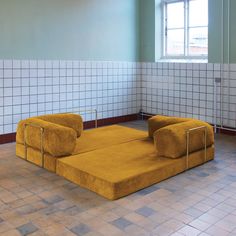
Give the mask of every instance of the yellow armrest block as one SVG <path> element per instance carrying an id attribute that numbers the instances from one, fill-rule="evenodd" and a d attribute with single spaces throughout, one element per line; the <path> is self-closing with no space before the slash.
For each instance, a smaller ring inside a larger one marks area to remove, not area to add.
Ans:
<path id="1" fill-rule="evenodd" d="M 155 131 L 167 126 L 179 123 L 185 122 L 190 120 L 192 119 L 187 118 L 171 117 L 158 115 L 151 117 L 148 121 L 148 133 L 150 138 L 153 138 L 153 135 Z"/>
<path id="2" fill-rule="evenodd" d="M 17 142 L 21 144 L 23 139 L 24 141 L 24 133 L 25 137 L 26 143 L 29 146 L 39 150 L 41 149 L 41 132 L 39 127 L 27 126 L 26 127 L 25 134 L 24 132 L 24 124 L 28 124 L 32 123 L 32 124 L 40 126 L 44 129 L 43 138 L 43 147 L 45 152 L 53 156 L 57 157 L 64 156 L 72 154 L 75 148 L 76 144 L 76 132 L 71 128 L 70 128 L 35 118 L 30 118 L 30 119 L 20 122 L 17 133 Z"/>
<path id="3" fill-rule="evenodd" d="M 41 116 L 38 116 L 37 118 L 42 120 L 50 122 L 56 124 L 66 127 L 71 128 L 76 131 L 77 135 L 77 137 L 80 137 L 82 133 L 83 129 L 83 121 L 81 116 L 77 114 L 70 114 L 67 113 L 63 114 L 53 114 Z"/>
<path id="4" fill-rule="evenodd" d="M 213 127 L 207 123 L 202 121 L 196 120 L 188 121 L 168 126 L 165 127 L 158 130 L 154 133 L 154 143 L 158 156 L 162 156 L 170 158 L 178 158 L 186 155 L 187 150 L 186 145 L 187 147 L 187 131 L 190 129 L 203 126 L 207 126 L 207 147 L 208 147 L 214 144 L 214 136 Z M 190 137 L 189 150 L 190 153 L 200 150 L 204 148 L 204 129 L 200 129 L 190 133 Z"/>

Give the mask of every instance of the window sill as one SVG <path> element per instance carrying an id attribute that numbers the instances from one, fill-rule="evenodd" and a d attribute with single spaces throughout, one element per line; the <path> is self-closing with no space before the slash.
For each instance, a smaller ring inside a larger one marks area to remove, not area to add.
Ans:
<path id="1" fill-rule="evenodd" d="M 163 62 L 178 63 L 208 63 L 208 59 L 175 59 L 165 58 L 167 59 L 162 58 L 164 59 L 159 59 L 155 62 Z"/>

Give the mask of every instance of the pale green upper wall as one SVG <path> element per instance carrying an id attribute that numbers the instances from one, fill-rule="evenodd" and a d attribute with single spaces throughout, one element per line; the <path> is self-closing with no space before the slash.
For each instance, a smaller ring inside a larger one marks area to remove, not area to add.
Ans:
<path id="1" fill-rule="evenodd" d="M 139 8 L 140 12 L 140 17 L 139 21 L 140 27 L 140 61 L 155 61 L 155 1 L 151 0 L 140 0 L 139 4 L 140 4 Z"/>
<path id="2" fill-rule="evenodd" d="M 162 40 L 161 0 L 0 0 L 0 59 L 58 59 L 97 60 L 154 61 L 159 59 L 161 55 Z M 221 18 L 222 0 L 209 0 L 209 62 L 222 62 L 221 49 L 222 38 L 221 35 Z M 236 36 L 236 0 L 231 0 L 230 33 L 230 62 L 236 63 L 236 44 L 234 43 Z M 227 4 L 228 0 L 224 0 L 224 11 L 225 15 L 224 20 L 224 62 L 227 62 L 228 58 Z"/>
<path id="3" fill-rule="evenodd" d="M 140 14 L 140 61 L 155 61 L 156 59 L 161 57 L 161 51 L 162 43 L 161 39 L 162 29 L 162 24 L 161 15 L 162 17 L 161 8 L 161 1 L 163 0 L 140 0 L 140 8 L 139 6 Z"/>
<path id="4" fill-rule="evenodd" d="M 154 61 L 159 59 L 161 55 L 161 47 L 162 43 L 161 38 L 162 38 L 161 33 L 162 29 L 161 10 L 160 6 L 161 0 L 140 0 L 140 13 L 141 11 L 140 20 L 142 21 L 140 25 L 140 61 Z M 209 0 L 209 41 L 208 48 L 209 46 L 208 59 L 209 62 L 218 63 L 222 62 L 221 51 L 222 36 L 221 32 L 222 0 Z M 236 46 L 235 42 L 236 36 L 236 0 L 231 0 L 230 11 L 230 42 L 229 46 L 230 56 L 230 63 L 236 63 Z M 224 0 L 224 62 L 227 63 L 228 61 L 228 17 L 227 13 L 228 9 L 227 4 L 228 0 Z M 154 20 L 156 14 L 156 21 Z M 154 56 L 156 51 L 156 57 Z"/>
<path id="5" fill-rule="evenodd" d="M 209 7 L 209 17 L 208 36 L 209 41 L 208 44 L 208 60 L 214 62 L 221 62 L 221 45 L 222 41 L 221 32 L 222 26 L 221 19 L 222 15 L 221 4 L 222 0 L 210 0 L 208 1 Z"/>
<path id="6" fill-rule="evenodd" d="M 236 36 L 236 17 L 235 13 L 236 9 L 236 0 L 230 0 L 230 16 L 228 20 L 228 0 L 224 0 L 224 12 L 222 15 L 222 0 L 209 0 L 209 53 L 208 58 L 209 56 L 209 62 L 214 62 L 216 63 L 221 62 L 228 63 L 228 58 L 230 63 L 236 63 L 236 46 L 235 42 Z M 224 22 L 223 20 L 224 28 L 223 32 L 224 37 L 222 39 L 222 16 L 224 13 Z M 224 53 L 222 58 L 222 42 L 224 46 Z M 229 33 L 229 44 L 228 41 L 228 31 Z M 229 59 L 228 57 L 228 51 L 229 52 Z M 228 24 L 229 26 L 229 32 L 228 29 Z M 229 20 L 229 25 L 228 23 Z"/>
<path id="7" fill-rule="evenodd" d="M 67 59 L 90 60 L 114 60 L 135 61 L 139 59 L 139 11 L 138 0 L 0 0 L 0 59 L 5 59 L 9 58 L 18 59 Z"/>

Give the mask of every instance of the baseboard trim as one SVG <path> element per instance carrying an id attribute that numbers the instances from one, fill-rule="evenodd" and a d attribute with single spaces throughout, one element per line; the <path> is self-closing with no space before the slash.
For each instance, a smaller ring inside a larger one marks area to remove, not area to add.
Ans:
<path id="1" fill-rule="evenodd" d="M 102 126 L 115 124 L 125 122 L 131 121 L 138 120 L 138 114 L 130 114 L 130 115 L 115 117 L 107 118 L 98 120 L 98 127 Z M 4 144 L 14 142 L 16 141 L 16 133 L 8 133 L 10 134 L 6 134 L 0 135 L 0 144 Z M 84 129 L 88 129 L 96 127 L 95 126 L 95 121 L 86 121 L 88 122 L 84 122 Z"/>
<path id="2" fill-rule="evenodd" d="M 236 136 L 236 130 L 227 130 L 228 127 L 224 127 L 222 128 L 217 128 L 217 133 L 224 134 L 232 136 Z M 227 129 L 224 129 L 225 128 Z"/>
<path id="3" fill-rule="evenodd" d="M 103 126 L 115 124 L 124 122 L 133 121 L 138 119 L 138 114 L 130 114 L 130 115 L 115 117 L 107 118 L 98 120 L 98 127 Z M 89 122 L 84 122 L 84 127 L 85 129 L 94 128 L 95 126 L 95 121 L 87 121 Z"/>
<path id="4" fill-rule="evenodd" d="M 0 135 L 0 144 L 11 143 L 11 142 L 15 142 L 16 138 L 16 133 L 8 133 L 10 134 L 6 134 Z"/>

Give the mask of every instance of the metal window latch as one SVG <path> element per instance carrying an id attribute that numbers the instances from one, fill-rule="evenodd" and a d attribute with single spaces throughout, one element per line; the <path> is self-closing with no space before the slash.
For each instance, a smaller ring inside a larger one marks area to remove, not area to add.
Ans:
<path id="1" fill-rule="evenodd" d="M 165 35 L 167 38 L 167 31 L 168 31 L 166 26 L 165 29 Z"/>

